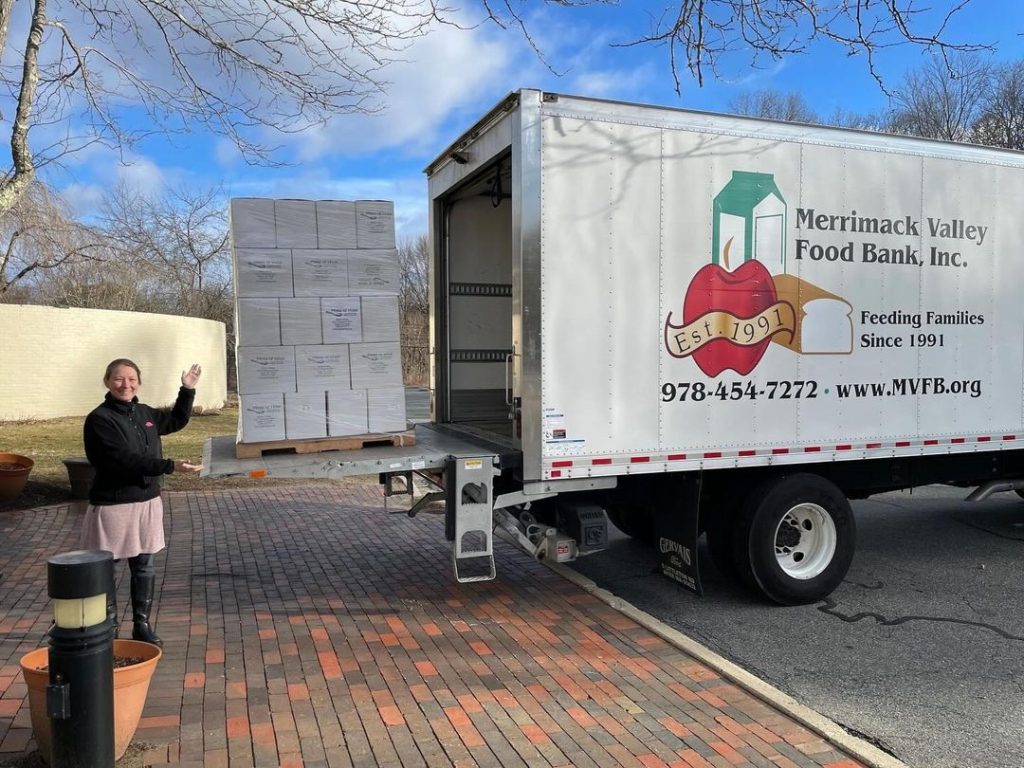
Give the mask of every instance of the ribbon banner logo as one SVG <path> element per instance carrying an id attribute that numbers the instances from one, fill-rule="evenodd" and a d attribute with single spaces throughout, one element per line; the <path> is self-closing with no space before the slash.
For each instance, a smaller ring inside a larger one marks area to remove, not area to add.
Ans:
<path id="1" fill-rule="evenodd" d="M 691 358 L 706 375 L 714 377 L 729 369 L 745 376 L 755 369 L 772 341 L 800 354 L 852 354 L 853 341 L 852 307 L 847 301 L 795 276 L 785 274 L 786 203 L 771 174 L 734 171 L 730 182 L 714 197 L 713 210 L 712 261 L 697 271 L 685 292 L 680 323 L 672 311 L 666 317 L 663 331 L 665 348 L 673 358 Z"/>

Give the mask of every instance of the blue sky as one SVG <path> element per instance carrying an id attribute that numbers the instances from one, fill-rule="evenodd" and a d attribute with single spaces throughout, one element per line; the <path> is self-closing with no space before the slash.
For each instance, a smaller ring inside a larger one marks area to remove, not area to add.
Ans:
<path id="1" fill-rule="evenodd" d="M 615 48 L 610 43 L 626 41 L 648 29 L 648 15 L 664 6 L 640 0 L 617 7 L 607 5 L 584 9 L 539 9 L 530 16 L 531 30 L 557 74 L 548 70 L 518 33 L 486 24 L 470 29 L 441 28 L 413 45 L 384 74 L 392 84 L 379 115 L 338 117 L 318 129 L 283 138 L 278 158 L 288 164 L 274 168 L 249 165 L 224 138 L 201 133 L 170 138 L 155 136 L 136 146 L 121 162 L 116 154 L 93 147 L 47 176 L 85 216 L 105 190 L 122 179 L 145 190 L 163 185 L 222 186 L 229 196 L 292 197 L 323 199 L 394 199 L 400 239 L 426 233 L 426 182 L 421 170 L 458 135 L 510 91 L 526 87 L 580 95 L 722 112 L 739 92 L 766 89 L 800 92 L 812 108 L 825 117 L 839 108 L 853 113 L 885 109 L 887 100 L 860 57 L 850 57 L 828 41 L 814 42 L 807 53 L 753 67 L 743 51 L 726 60 L 718 79 L 708 72 L 703 89 L 687 77 L 678 96 L 674 91 L 666 49 L 650 46 Z M 991 44 L 995 61 L 1024 58 L 1024 3 L 972 0 L 948 35 L 954 41 Z M 904 72 L 925 62 L 926 52 L 906 46 L 880 51 L 876 64 L 888 85 L 897 86 Z M 929 0 L 936 9 L 948 6 L 950 0 Z"/>

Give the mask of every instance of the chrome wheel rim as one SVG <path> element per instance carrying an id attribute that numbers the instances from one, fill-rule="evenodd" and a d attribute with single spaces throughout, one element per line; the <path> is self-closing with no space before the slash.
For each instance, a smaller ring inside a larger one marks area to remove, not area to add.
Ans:
<path id="1" fill-rule="evenodd" d="M 822 506 L 811 503 L 802 503 L 792 508 L 783 515 L 776 529 L 774 539 L 774 549 L 777 562 L 782 570 L 792 578 L 802 580 L 815 578 L 825 571 L 835 555 L 838 536 L 834 521 Z"/>

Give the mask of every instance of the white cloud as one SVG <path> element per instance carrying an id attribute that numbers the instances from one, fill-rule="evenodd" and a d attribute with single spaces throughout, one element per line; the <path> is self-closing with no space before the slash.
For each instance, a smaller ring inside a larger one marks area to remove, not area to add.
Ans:
<path id="1" fill-rule="evenodd" d="M 405 153 L 417 153 L 436 146 L 438 132 L 454 111 L 479 102 L 494 102 L 503 94 L 496 91 L 495 84 L 505 80 L 516 53 L 515 41 L 500 38 L 489 28 L 463 29 L 443 26 L 418 41 L 402 54 L 403 61 L 390 64 L 383 74 L 388 80 L 385 108 L 377 114 L 340 116 L 317 128 L 305 131 L 294 140 L 299 160 L 306 162 L 331 154 L 351 155 L 398 147 Z"/>
<path id="2" fill-rule="evenodd" d="M 63 187 L 59 191 L 75 216 L 86 219 L 98 209 L 104 197 L 105 189 L 102 185 L 74 183 Z"/>
<path id="3" fill-rule="evenodd" d="M 573 92 L 596 98 L 616 98 L 631 101 L 638 101 L 638 95 L 656 80 L 656 74 L 651 64 L 644 64 L 634 68 L 620 71 L 612 70 L 599 70 L 583 71 L 575 75 L 571 82 Z"/>
<path id="4" fill-rule="evenodd" d="M 128 188 L 143 196 L 155 192 L 159 194 L 170 180 L 167 172 L 150 159 L 139 156 L 131 159 L 126 163 L 118 165 L 116 169 L 117 180 Z"/>

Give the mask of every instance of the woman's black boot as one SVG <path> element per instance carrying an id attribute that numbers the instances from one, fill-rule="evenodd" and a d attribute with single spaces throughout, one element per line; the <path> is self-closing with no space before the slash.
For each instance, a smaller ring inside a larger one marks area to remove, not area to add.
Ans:
<path id="1" fill-rule="evenodd" d="M 156 634 L 150 622 L 150 618 L 154 595 L 155 585 L 155 577 L 154 556 L 150 554 L 141 554 L 128 560 L 131 574 L 131 595 L 133 611 L 133 624 L 132 639 L 162 646 L 162 641 Z"/>

